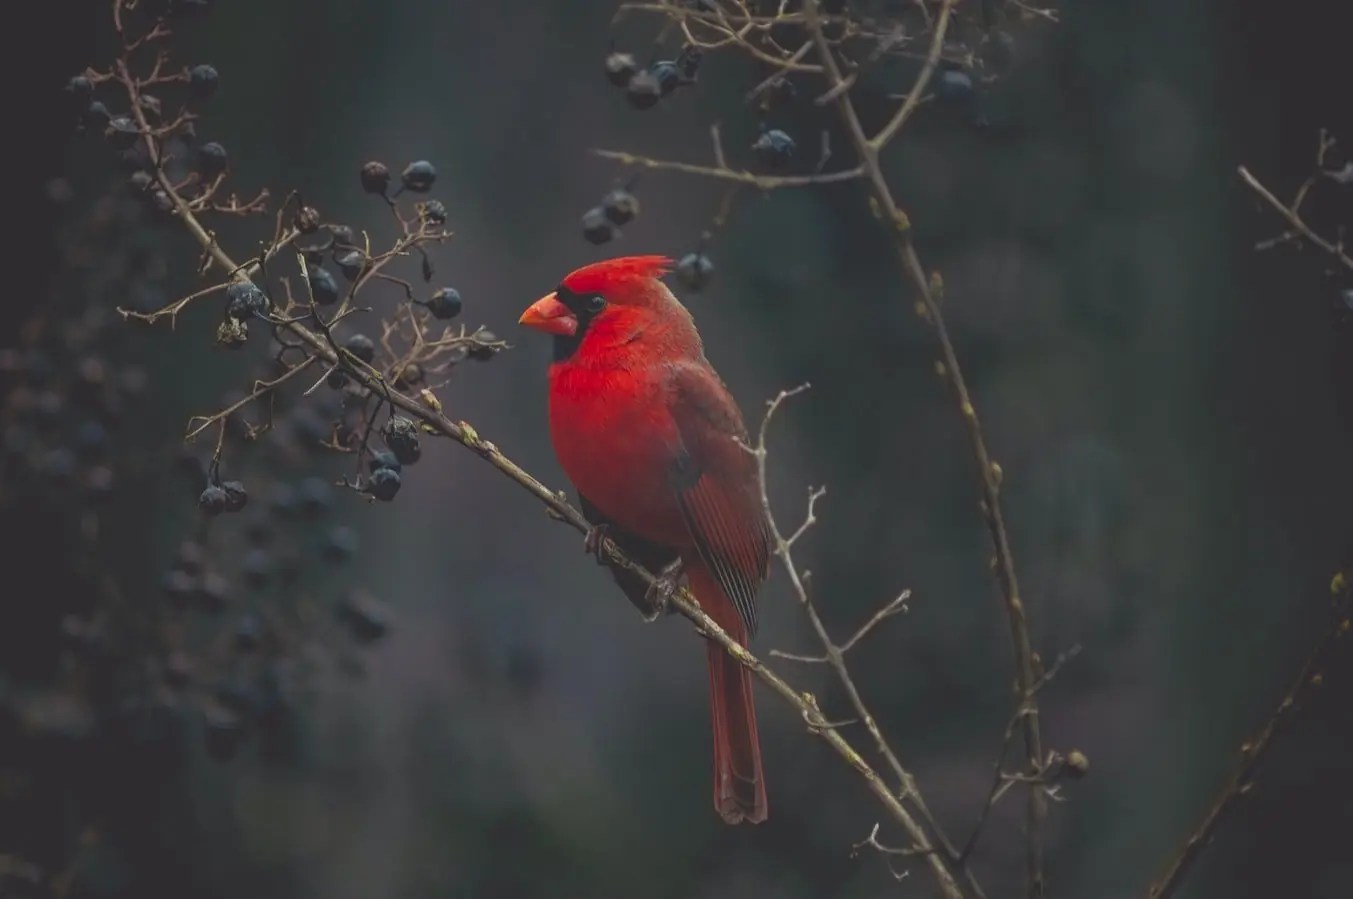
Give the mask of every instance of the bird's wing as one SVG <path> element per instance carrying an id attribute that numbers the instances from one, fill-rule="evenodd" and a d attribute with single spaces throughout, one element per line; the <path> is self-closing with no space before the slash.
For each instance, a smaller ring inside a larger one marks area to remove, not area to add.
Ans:
<path id="1" fill-rule="evenodd" d="M 736 610 L 749 635 L 755 634 L 757 623 L 755 596 L 768 573 L 770 539 L 760 500 L 755 459 L 746 447 L 747 433 L 739 409 L 722 381 L 706 364 L 686 363 L 671 367 L 670 406 L 681 443 L 670 477 L 685 522 L 702 560 Z"/>
<path id="2" fill-rule="evenodd" d="M 605 517 L 597 507 L 584 495 L 579 493 L 580 508 L 585 518 L 594 526 L 606 525 L 606 536 L 613 540 L 628 558 L 656 575 L 679 557 L 676 550 L 656 544 L 620 527 Z M 626 569 L 611 567 L 613 577 L 631 602 L 644 614 L 648 614 L 652 605 L 647 597 L 649 586 L 641 577 Z"/>

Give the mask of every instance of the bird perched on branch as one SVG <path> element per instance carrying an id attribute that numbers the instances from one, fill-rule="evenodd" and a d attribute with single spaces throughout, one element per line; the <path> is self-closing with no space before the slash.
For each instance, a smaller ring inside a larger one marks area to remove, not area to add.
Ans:
<path id="1" fill-rule="evenodd" d="M 584 545 L 596 553 L 604 536 L 613 539 L 632 559 L 660 576 L 655 589 L 630 572 L 612 569 L 625 594 L 652 620 L 664 611 L 679 578 L 683 576 L 704 612 L 743 646 L 757 629 L 756 595 L 768 572 L 771 541 L 761 506 L 755 459 L 747 447 L 747 431 L 735 401 L 706 358 L 691 314 L 659 279 L 672 268 L 672 260 L 661 256 L 630 256 L 602 261 L 575 270 L 522 314 L 520 323 L 554 336 L 554 359 L 548 370 L 550 434 L 561 466 L 579 492 L 582 509 L 593 526 Z M 727 823 L 764 822 L 768 809 L 749 671 L 711 639 L 707 645 L 713 736 L 714 806 Z"/>

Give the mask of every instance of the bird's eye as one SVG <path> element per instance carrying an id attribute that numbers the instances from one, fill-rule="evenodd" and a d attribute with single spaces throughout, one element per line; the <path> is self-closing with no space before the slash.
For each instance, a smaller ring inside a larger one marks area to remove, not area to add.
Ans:
<path id="1" fill-rule="evenodd" d="M 587 310 L 592 313 L 596 313 L 602 310 L 606 304 L 605 299 L 599 295 L 593 295 L 587 298 L 586 304 Z"/>

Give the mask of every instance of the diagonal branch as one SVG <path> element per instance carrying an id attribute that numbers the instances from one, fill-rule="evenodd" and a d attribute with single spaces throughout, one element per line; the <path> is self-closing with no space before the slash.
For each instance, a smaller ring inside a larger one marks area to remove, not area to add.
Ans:
<path id="1" fill-rule="evenodd" d="M 1308 694 L 1322 683 L 1323 679 L 1318 669 L 1326 661 L 1336 644 L 1350 632 L 1349 610 L 1353 600 L 1353 570 L 1335 576 L 1330 586 L 1335 600 L 1330 624 L 1308 655 L 1286 693 L 1259 731 L 1241 745 L 1239 759 L 1232 773 L 1213 799 L 1201 820 L 1172 857 L 1161 877 L 1147 891 L 1147 899 L 1167 899 L 1172 896 L 1220 824 L 1234 808 L 1237 801 L 1250 790 L 1256 772 L 1280 729 L 1290 721 Z"/>

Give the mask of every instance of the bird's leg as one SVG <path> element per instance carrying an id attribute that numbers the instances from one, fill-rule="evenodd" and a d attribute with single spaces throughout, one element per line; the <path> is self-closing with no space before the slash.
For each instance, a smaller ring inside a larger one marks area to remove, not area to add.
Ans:
<path id="1" fill-rule="evenodd" d="M 611 526 L 609 523 L 604 522 L 590 527 L 584 537 L 584 551 L 595 556 L 597 564 L 602 565 L 607 564 L 602 552 L 603 543 Z"/>
<path id="2" fill-rule="evenodd" d="M 659 571 L 654 581 L 649 587 L 644 597 L 649 606 L 648 613 L 643 615 L 645 621 L 650 623 L 658 619 L 667 611 L 672 597 L 677 590 L 682 572 L 682 561 L 679 557 Z"/>

